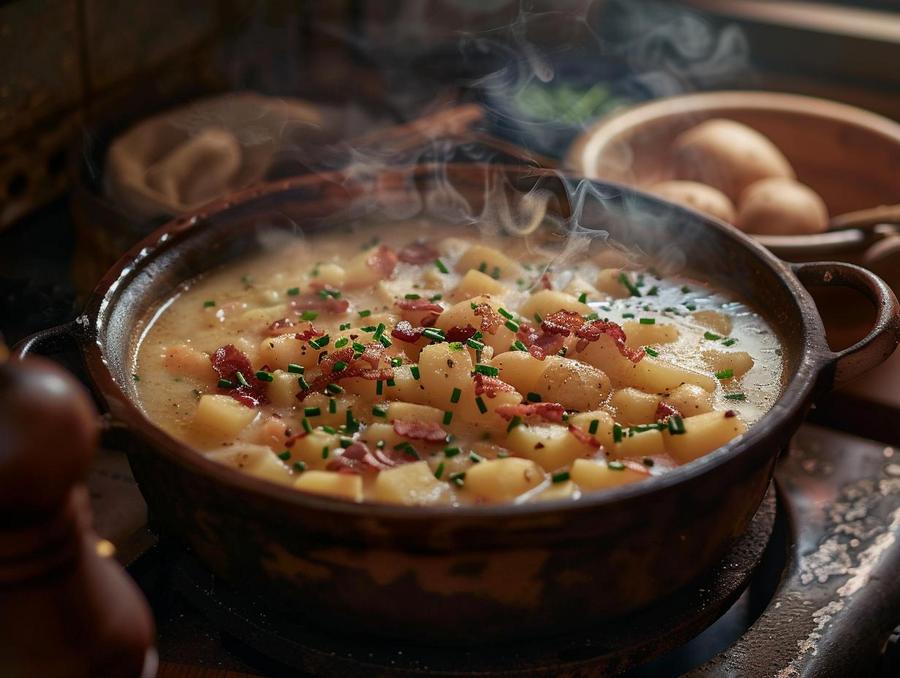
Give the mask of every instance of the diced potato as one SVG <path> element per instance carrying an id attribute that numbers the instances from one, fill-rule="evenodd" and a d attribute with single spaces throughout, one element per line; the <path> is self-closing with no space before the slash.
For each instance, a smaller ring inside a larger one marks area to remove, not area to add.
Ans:
<path id="1" fill-rule="evenodd" d="M 525 394 L 536 391 L 538 382 L 542 374 L 549 364 L 546 360 L 540 361 L 529 353 L 521 351 L 507 351 L 492 358 L 490 362 L 492 366 L 499 368 L 500 372 L 499 378 L 515 387 L 519 392 Z"/>
<path id="2" fill-rule="evenodd" d="M 215 394 L 206 394 L 201 396 L 193 419 L 193 426 L 200 433 L 213 439 L 222 440 L 232 440 L 258 415 L 256 409 L 247 407 L 227 395 Z"/>
<path id="3" fill-rule="evenodd" d="M 351 289 L 373 286 L 384 278 L 384 272 L 377 263 L 379 248 L 375 247 L 361 252 L 354 256 L 346 263 L 344 288 Z"/>
<path id="4" fill-rule="evenodd" d="M 577 484 L 582 490 L 592 491 L 612 488 L 646 479 L 650 473 L 639 471 L 629 466 L 622 468 L 611 468 L 605 463 L 583 459 L 579 459 L 574 462 L 570 471 L 571 480 Z"/>
<path id="5" fill-rule="evenodd" d="M 509 433 L 506 443 L 509 449 L 520 455 L 536 462 L 546 471 L 553 471 L 571 464 L 574 460 L 594 453 L 596 450 L 589 445 L 583 444 L 568 431 L 567 427 L 548 424 L 546 425 L 521 425 L 515 428 Z"/>
<path id="6" fill-rule="evenodd" d="M 660 400 L 658 396 L 649 394 L 631 387 L 626 388 L 615 391 L 610 400 L 610 404 L 616 409 L 616 421 L 625 426 L 630 426 L 655 422 L 657 408 Z"/>
<path id="7" fill-rule="evenodd" d="M 446 483 L 436 479 L 427 462 L 423 461 L 418 461 L 380 472 L 376 478 L 374 486 L 374 499 L 387 503 L 409 505 L 426 505 L 447 503 L 451 496 L 450 488 Z"/>
<path id="8" fill-rule="evenodd" d="M 567 499 L 574 496 L 578 488 L 573 482 L 569 481 L 558 483 L 553 483 L 534 497 L 535 501 L 548 501 L 560 499 Z"/>
<path id="9" fill-rule="evenodd" d="M 675 342 L 679 336 L 679 331 L 675 325 L 667 323 L 641 324 L 640 322 L 630 321 L 625 321 L 622 326 L 627 338 L 625 343 L 630 347 L 637 347 Z"/>
<path id="10" fill-rule="evenodd" d="M 600 301 L 608 298 L 607 294 L 599 291 L 592 285 L 576 274 L 562 291 L 567 294 L 577 298 L 582 294 L 586 294 L 589 301 Z"/>
<path id="11" fill-rule="evenodd" d="M 568 423 L 577 427 L 595 438 L 608 450 L 612 449 L 614 443 L 613 432 L 614 420 L 611 414 L 602 410 L 593 410 L 579 413 L 571 416 Z M 595 427 L 591 426 L 594 421 L 598 422 Z"/>
<path id="12" fill-rule="evenodd" d="M 272 372 L 273 381 L 268 384 L 267 393 L 272 403 L 277 406 L 285 408 L 300 404 L 296 397 L 300 389 L 298 379 L 300 375 L 278 369 Z"/>
<path id="13" fill-rule="evenodd" d="M 462 278 L 460 282 L 452 293 L 453 300 L 466 300 L 476 296 L 482 295 L 503 296 L 507 291 L 507 287 L 501 282 L 475 269 L 470 269 Z"/>
<path id="14" fill-rule="evenodd" d="M 568 409 L 583 410 L 595 409 L 605 402 L 610 392 L 610 380 L 602 371 L 590 365 L 573 360 L 553 356 L 545 359 L 548 364 L 538 380 L 536 391 L 541 394 L 543 399 L 550 402 L 558 402 Z"/>
<path id="15" fill-rule="evenodd" d="M 455 350 L 447 343 L 437 343 L 425 347 L 420 354 L 419 362 L 420 380 L 423 386 L 426 401 L 433 406 L 440 408 L 447 408 L 451 402 L 451 395 L 454 389 L 458 388 L 464 393 L 473 391 L 473 384 L 470 374 L 474 368 L 469 353 L 464 350 Z"/>
<path id="16" fill-rule="evenodd" d="M 500 278 L 514 277 L 519 275 L 521 270 L 517 263 L 495 248 L 482 245 L 474 245 L 465 251 L 456 263 L 456 271 L 463 272 L 472 269 L 478 270 L 483 268 L 485 273 L 492 276 L 496 272 Z"/>
<path id="17" fill-rule="evenodd" d="M 316 281 L 336 289 L 340 289 L 345 285 L 346 279 L 346 272 L 343 267 L 335 263 L 321 263 L 316 268 L 318 274 L 316 277 Z"/>
<path id="18" fill-rule="evenodd" d="M 340 437 L 335 434 L 329 434 L 319 429 L 314 429 L 312 433 L 294 441 L 292 448 L 285 448 L 291 453 L 287 461 L 290 465 L 301 460 L 308 469 L 324 469 L 332 459 L 336 450 L 340 447 Z"/>
<path id="19" fill-rule="evenodd" d="M 418 404 L 407 402 L 391 402 L 387 408 L 387 419 L 391 422 L 397 420 L 441 424 L 443 417 L 443 410 L 431 406 Z"/>
<path id="20" fill-rule="evenodd" d="M 732 328 L 732 320 L 730 316 L 721 312 L 709 310 L 694 311 L 691 316 L 700 324 L 718 334 L 724 336 L 730 335 Z"/>
<path id="21" fill-rule="evenodd" d="M 746 431 L 747 425 L 737 416 L 727 416 L 727 412 L 713 411 L 708 413 L 683 418 L 685 432 L 680 434 L 673 434 L 668 431 L 664 432 L 665 445 L 667 452 L 681 464 L 686 463 L 715 450 L 729 442 L 730 440 Z"/>
<path id="22" fill-rule="evenodd" d="M 683 384 L 662 397 L 662 401 L 673 407 L 683 416 L 688 417 L 708 412 L 712 410 L 713 402 L 713 397 L 711 393 L 693 384 Z"/>
<path id="23" fill-rule="evenodd" d="M 216 374 L 212 367 L 209 356 L 198 350 L 185 344 L 177 344 L 166 348 L 163 357 L 163 365 L 165 370 L 174 376 L 191 378 L 203 383 L 212 383 L 216 378 Z"/>
<path id="24" fill-rule="evenodd" d="M 240 443 L 221 449 L 205 453 L 206 457 L 214 461 L 225 464 L 252 475 L 282 484 L 290 484 L 292 480 L 292 475 L 289 467 L 284 464 L 269 447 L 265 446 Z"/>
<path id="25" fill-rule="evenodd" d="M 496 314 L 499 304 L 491 297 L 483 295 L 472 299 L 459 302 L 448 308 L 440 315 L 435 326 L 442 330 L 447 330 L 454 326 L 464 327 L 469 325 L 477 329 L 481 328 L 481 317 L 475 314 L 472 304 L 489 304 Z M 494 349 L 496 353 L 508 351 L 510 346 L 516 338 L 516 334 L 504 325 L 500 325 L 493 334 L 485 332 L 481 341 Z"/>
<path id="26" fill-rule="evenodd" d="M 429 402 L 429 398 L 421 379 L 416 379 L 413 377 L 410 365 L 402 365 L 393 369 L 393 385 L 386 382 L 383 385 L 383 395 L 385 399 L 395 399 L 409 402 L 424 403 Z"/>
<path id="27" fill-rule="evenodd" d="M 641 459 L 645 457 L 651 457 L 660 455 L 666 453 L 663 436 L 661 432 L 657 430 L 650 430 L 648 431 L 638 432 L 631 435 L 627 435 L 615 446 L 614 455 L 617 458 L 632 458 Z"/>
<path id="28" fill-rule="evenodd" d="M 310 470 L 300 474 L 294 482 L 294 488 L 300 490 L 316 494 L 325 495 L 361 503 L 363 499 L 363 481 L 361 476 L 354 474 L 350 474 L 316 470 Z"/>
<path id="29" fill-rule="evenodd" d="M 265 339 L 259 345 L 260 363 L 267 365 L 271 368 L 286 370 L 290 363 L 297 364 L 305 368 L 314 368 L 317 364 L 319 351 L 309 346 L 308 342 L 297 340 L 293 334 L 286 334 Z"/>
<path id="30" fill-rule="evenodd" d="M 614 298 L 628 298 L 631 294 L 628 287 L 621 282 L 620 275 L 625 274 L 630 281 L 633 275 L 616 268 L 609 268 L 600 271 L 594 285 L 598 290 L 605 293 Z"/>
<path id="31" fill-rule="evenodd" d="M 375 422 L 368 425 L 362 433 L 360 437 L 370 448 L 374 449 L 379 441 L 384 441 L 384 448 L 391 449 L 405 440 L 402 436 L 398 435 L 391 424 L 379 422 Z"/>
<path id="32" fill-rule="evenodd" d="M 471 466 L 466 473 L 465 482 L 466 491 L 478 497 L 493 501 L 509 501 L 539 485 L 545 478 L 544 472 L 536 463 L 527 459 L 509 457 L 504 459 L 486 460 Z"/>
<path id="33" fill-rule="evenodd" d="M 742 351 L 722 351 L 714 349 L 703 351 L 702 355 L 712 372 L 719 372 L 732 370 L 734 378 L 739 379 L 754 366 L 753 358 L 746 352 Z"/>
<path id="34" fill-rule="evenodd" d="M 575 297 L 560 291 L 542 289 L 531 295 L 520 308 L 520 315 L 525 318 L 531 320 L 536 313 L 543 317 L 562 310 L 574 312 L 584 315 L 591 313 L 591 307 L 581 302 Z"/>

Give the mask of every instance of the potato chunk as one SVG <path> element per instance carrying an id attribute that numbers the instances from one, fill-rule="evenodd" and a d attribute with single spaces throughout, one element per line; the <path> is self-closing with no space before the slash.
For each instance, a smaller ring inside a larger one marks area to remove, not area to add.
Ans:
<path id="1" fill-rule="evenodd" d="M 544 481 L 545 474 L 535 462 L 525 459 L 510 457 L 505 459 L 488 460 L 475 464 L 466 472 L 465 483 L 466 491 L 490 501 L 509 501 L 532 489 Z"/>
<path id="2" fill-rule="evenodd" d="M 709 366 L 710 370 L 714 372 L 726 372 L 731 369 L 734 378 L 739 379 L 754 366 L 753 358 L 746 352 L 742 351 L 722 351 L 714 349 L 703 351 L 703 358 Z"/>
<path id="3" fill-rule="evenodd" d="M 193 420 L 193 426 L 201 433 L 210 438 L 218 440 L 232 440 L 248 425 L 253 421 L 257 414 L 256 409 L 246 407 L 229 396 L 218 394 L 206 394 L 201 396 Z"/>
<path id="4" fill-rule="evenodd" d="M 177 344 L 165 348 L 163 359 L 163 367 L 171 374 L 178 377 L 186 376 L 204 383 L 212 383 L 216 376 L 208 356 L 194 348 L 185 344 Z"/>
<path id="5" fill-rule="evenodd" d="M 545 360 L 548 365 L 541 374 L 535 389 L 547 401 L 560 403 L 567 408 L 581 411 L 595 409 L 605 402 L 610 392 L 610 380 L 605 373 L 595 367 L 578 361 L 552 356 Z"/>
<path id="6" fill-rule="evenodd" d="M 563 292 L 543 289 L 531 295 L 520 308 L 520 315 L 529 320 L 533 318 L 536 313 L 543 317 L 562 310 L 575 312 L 583 315 L 591 313 L 591 308 L 587 304 L 579 302 L 577 298 Z"/>
<path id="7" fill-rule="evenodd" d="M 501 296 L 507 291 L 507 287 L 502 283 L 475 269 L 470 269 L 463 277 L 453 292 L 452 297 L 453 301 L 466 300 L 481 295 Z"/>
<path id="8" fill-rule="evenodd" d="M 589 491 L 606 489 L 621 486 L 649 478 L 649 473 L 639 471 L 629 466 L 619 468 L 617 464 L 611 467 L 605 463 L 582 459 L 578 459 L 573 464 L 570 473 L 571 480 L 578 485 L 581 489 Z"/>
<path id="9" fill-rule="evenodd" d="M 488 304 L 496 314 L 499 306 L 496 300 L 486 295 L 482 295 L 471 299 L 459 302 L 448 308 L 440 315 L 435 326 L 445 331 L 454 326 L 464 327 L 469 325 L 477 329 L 481 328 L 482 318 L 477 315 L 472 305 Z M 504 325 L 500 325 L 493 334 L 485 331 L 482 341 L 497 353 L 508 351 L 510 346 L 516 338 L 516 334 Z"/>
<path id="10" fill-rule="evenodd" d="M 729 336 L 732 330 L 732 322 L 731 317 L 721 312 L 710 310 L 694 311 L 691 316 L 701 325 L 710 329 L 723 336 Z"/>
<path id="11" fill-rule="evenodd" d="M 626 344 L 630 347 L 637 347 L 649 345 L 669 343 L 676 342 L 679 336 L 679 331 L 675 325 L 667 323 L 641 324 L 643 323 L 632 321 L 625 321 L 622 326 L 626 334 Z"/>
<path id="12" fill-rule="evenodd" d="M 426 423 L 433 423 L 440 424 L 443 417 L 443 410 L 426 405 L 406 402 L 391 402 L 387 408 L 387 417 L 388 421 L 392 422 L 398 419 L 405 421 L 416 421 Z"/>
<path id="13" fill-rule="evenodd" d="M 616 420 L 623 425 L 630 426 L 641 424 L 652 423 L 656 421 L 656 413 L 660 397 L 629 387 L 614 392 L 610 400 L 610 405 L 616 409 Z"/>
<path id="14" fill-rule="evenodd" d="M 497 249 L 483 245 L 474 245 L 465 251 L 456 264 L 456 271 L 463 272 L 473 269 L 481 271 L 489 275 L 501 278 L 514 277 L 520 274 L 521 270 L 519 264 L 508 257 Z"/>
<path id="15" fill-rule="evenodd" d="M 458 389 L 462 392 L 473 391 L 473 386 L 470 374 L 474 368 L 470 355 L 466 350 L 455 350 L 447 343 L 440 343 L 427 346 L 422 350 L 419 360 L 420 379 L 424 387 L 424 396 L 430 405 L 440 408 L 449 406 L 454 389 Z"/>
<path id="16" fill-rule="evenodd" d="M 325 495 L 361 503 L 363 499 L 363 481 L 361 476 L 354 474 L 350 474 L 316 470 L 312 470 L 301 473 L 294 482 L 294 488 L 300 490 L 316 494 Z"/>
<path id="17" fill-rule="evenodd" d="M 661 432 L 657 430 L 649 430 L 627 435 L 615 446 L 615 451 L 614 456 L 618 458 L 632 458 L 641 459 L 645 457 L 651 457 L 660 455 L 665 453 L 665 449 L 664 440 Z"/>
<path id="18" fill-rule="evenodd" d="M 449 501 L 451 493 L 449 486 L 435 478 L 427 462 L 423 461 L 418 461 L 380 472 L 375 480 L 374 489 L 374 495 L 376 500 L 388 503 L 408 505 L 424 505 L 445 503 Z"/>
<path id="19" fill-rule="evenodd" d="M 581 412 L 569 418 L 569 424 L 577 427 L 586 433 L 593 436 L 597 440 L 608 450 L 612 449 L 614 442 L 613 434 L 614 420 L 611 414 L 603 410 L 595 410 L 593 411 Z"/>
<path id="20" fill-rule="evenodd" d="M 620 269 L 612 268 L 601 270 L 594 284 L 597 289 L 614 298 L 626 298 L 632 295 L 627 286 L 622 283 L 621 278 L 624 275 L 630 282 L 632 276 Z"/>
<path id="21" fill-rule="evenodd" d="M 245 444 L 241 443 L 230 446 L 224 449 L 216 450 L 205 453 L 206 457 L 212 460 L 235 468 L 242 471 L 261 478 L 283 484 L 289 484 L 293 481 L 290 470 L 268 446 Z"/>
<path id="22" fill-rule="evenodd" d="M 519 392 L 525 394 L 536 391 L 539 380 L 549 364 L 546 360 L 540 361 L 529 353 L 521 351 L 509 351 L 495 356 L 491 361 L 491 365 L 500 369 L 499 378 L 515 387 Z"/>
<path id="23" fill-rule="evenodd" d="M 290 456 L 287 461 L 291 464 L 300 461 L 309 469 L 324 469 L 334 456 L 335 452 L 340 446 L 339 436 L 335 434 L 330 434 L 320 429 L 315 429 L 313 432 L 295 441 L 292 447 L 288 449 Z"/>
<path id="24" fill-rule="evenodd" d="M 596 451 L 592 446 L 582 443 L 570 433 L 567 427 L 556 425 L 521 425 L 513 429 L 507 437 L 507 446 L 516 453 L 538 463 L 544 470 L 553 471 L 568 465 L 576 459 L 592 454 Z"/>
<path id="25" fill-rule="evenodd" d="M 688 417 L 708 412 L 712 410 L 713 402 L 713 398 L 711 393 L 693 384 L 684 384 L 663 395 L 662 401 L 673 407 L 683 416 Z"/>
<path id="26" fill-rule="evenodd" d="M 681 464 L 686 463 L 706 454 L 726 444 L 732 439 L 746 431 L 747 425 L 737 416 L 728 416 L 727 412 L 713 411 L 708 413 L 683 418 L 685 432 L 680 434 L 673 434 L 668 431 L 663 432 L 667 452 Z"/>

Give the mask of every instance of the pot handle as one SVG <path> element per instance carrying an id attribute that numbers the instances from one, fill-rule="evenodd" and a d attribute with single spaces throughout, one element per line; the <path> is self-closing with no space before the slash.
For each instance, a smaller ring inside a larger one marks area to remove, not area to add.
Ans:
<path id="1" fill-rule="evenodd" d="M 60 352 L 67 341 L 77 342 L 79 327 L 75 320 L 41 330 L 24 338 L 15 345 L 11 352 L 11 359 L 22 360 L 31 353 L 50 354 Z"/>
<path id="2" fill-rule="evenodd" d="M 873 326 L 866 336 L 852 346 L 836 352 L 830 351 L 826 352 L 829 368 L 820 379 L 820 386 L 826 390 L 851 380 L 885 361 L 894 351 L 900 341 L 900 304 L 890 287 L 874 273 L 862 267 L 842 262 L 790 263 L 794 273 L 805 287 L 835 286 L 851 288 L 863 294 L 877 308 L 877 317 Z"/>

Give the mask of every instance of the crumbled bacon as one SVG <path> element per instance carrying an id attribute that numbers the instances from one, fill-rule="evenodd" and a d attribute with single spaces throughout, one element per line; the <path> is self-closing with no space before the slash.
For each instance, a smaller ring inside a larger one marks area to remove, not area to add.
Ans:
<path id="1" fill-rule="evenodd" d="M 363 442 L 355 441 L 348 446 L 341 455 L 334 457 L 326 466 L 326 470 L 344 473 L 365 474 L 390 469 L 400 464 L 402 460 L 390 457 L 381 450 L 377 449 L 373 451 Z"/>
<path id="2" fill-rule="evenodd" d="M 645 353 L 643 349 L 634 349 L 627 346 L 625 333 L 617 323 L 596 320 L 585 324 L 576 331 L 576 335 L 580 340 L 576 346 L 577 350 L 583 351 L 589 342 L 597 341 L 601 336 L 606 335 L 612 339 L 621 355 L 636 363 L 642 359 Z"/>
<path id="3" fill-rule="evenodd" d="M 445 333 L 446 342 L 453 342 L 464 343 L 474 336 L 477 330 L 467 323 L 465 326 L 451 326 Z"/>
<path id="4" fill-rule="evenodd" d="M 660 401 L 656 409 L 655 416 L 655 421 L 663 421 L 674 415 L 680 415 L 680 412 L 676 408 L 669 404 L 662 401 Z"/>
<path id="5" fill-rule="evenodd" d="M 528 347 L 535 343 L 540 336 L 538 328 L 528 321 L 523 321 L 519 323 L 519 328 L 516 334 L 517 339 L 521 341 L 527 347 Z"/>
<path id="6" fill-rule="evenodd" d="M 290 332 L 295 325 L 294 321 L 287 318 L 282 318 L 271 323 L 266 329 L 265 334 L 270 337 L 278 336 Z"/>
<path id="7" fill-rule="evenodd" d="M 229 380 L 235 386 L 226 390 L 228 394 L 246 407 L 253 407 L 268 402 L 265 383 L 257 378 L 250 362 L 246 355 L 232 344 L 228 344 L 217 349 L 210 357 L 213 368 L 221 379 Z M 236 376 L 239 371 L 248 385 L 240 385 Z"/>
<path id="8" fill-rule="evenodd" d="M 320 293 L 330 288 L 323 288 L 316 292 L 304 294 L 294 298 L 289 303 L 290 306 L 298 315 L 304 311 L 314 311 L 332 313 L 343 313 L 347 311 L 349 307 L 349 301 L 345 299 L 335 298 L 330 295 L 324 295 Z"/>
<path id="9" fill-rule="evenodd" d="M 580 443 L 598 448 L 603 445 L 593 436 L 585 432 L 574 425 L 570 424 L 568 428 L 569 433 L 575 437 Z"/>
<path id="10" fill-rule="evenodd" d="M 403 310 L 415 312 L 427 312 L 437 314 L 442 313 L 444 309 L 440 304 L 434 303 L 422 297 L 417 299 L 395 299 L 395 305 Z"/>
<path id="11" fill-rule="evenodd" d="M 414 242 L 405 246 L 399 251 L 398 256 L 399 260 L 406 263 L 421 265 L 435 260 L 438 256 L 439 252 L 426 242 Z"/>
<path id="12" fill-rule="evenodd" d="M 582 328 L 585 322 L 581 315 L 571 311 L 561 310 L 546 317 L 542 322 L 541 327 L 544 332 L 548 334 L 554 334 L 566 337 Z"/>
<path id="13" fill-rule="evenodd" d="M 733 410 L 727 410 L 724 414 L 725 419 L 726 418 L 733 418 L 737 416 L 737 412 Z"/>
<path id="14" fill-rule="evenodd" d="M 491 398 L 495 397 L 498 392 L 510 392 L 515 391 L 514 387 L 498 378 L 484 375 L 480 373 L 476 373 L 474 377 L 474 391 L 476 396 L 485 395 Z"/>
<path id="15" fill-rule="evenodd" d="M 561 404 L 549 402 L 542 402 L 540 403 L 522 403 L 514 405 L 504 405 L 497 407 L 495 411 L 503 418 L 509 420 L 516 416 L 522 417 L 522 418 L 535 416 L 551 422 L 562 423 L 565 410 Z"/>
<path id="16" fill-rule="evenodd" d="M 443 442 L 447 439 L 447 432 L 438 424 L 433 422 L 411 421 L 400 420 L 398 419 L 393 422 L 393 429 L 396 434 L 403 437 L 415 440 L 419 440 L 436 443 Z"/>
<path id="17" fill-rule="evenodd" d="M 495 334 L 497 329 L 503 322 L 501 318 L 488 303 L 480 303 L 473 309 L 475 315 L 481 318 L 480 330 L 484 333 Z"/>
<path id="18" fill-rule="evenodd" d="M 551 334 L 544 334 L 537 338 L 533 344 L 527 348 L 529 353 L 538 360 L 544 360 L 546 356 L 556 354 L 562 347 L 565 340 L 563 336 Z"/>
<path id="19" fill-rule="evenodd" d="M 423 327 L 414 327 L 409 321 L 401 320 L 397 324 L 391 331 L 391 336 L 401 341 L 408 343 L 414 343 L 421 338 L 425 328 Z"/>
<path id="20" fill-rule="evenodd" d="M 324 332 L 316 328 L 311 324 L 307 328 L 295 334 L 295 338 L 300 341 L 309 341 L 317 337 L 324 336 Z"/>
<path id="21" fill-rule="evenodd" d="M 330 384 L 349 378 L 360 378 L 373 381 L 390 379 L 394 376 L 392 368 L 386 367 L 378 367 L 383 357 L 384 347 L 377 343 L 371 343 L 366 345 L 364 352 L 354 359 L 355 351 L 352 347 L 346 347 L 325 355 L 320 361 L 321 374 L 310 383 L 309 388 L 299 392 L 296 397 L 302 401 L 311 393 L 320 391 Z M 334 372 L 334 366 L 339 362 L 345 363 L 346 367 L 338 372 Z"/>
<path id="22" fill-rule="evenodd" d="M 385 245 L 381 245 L 368 256 L 366 261 L 367 265 L 375 271 L 381 279 L 386 279 L 391 276 L 398 262 L 398 256 L 393 250 Z"/>

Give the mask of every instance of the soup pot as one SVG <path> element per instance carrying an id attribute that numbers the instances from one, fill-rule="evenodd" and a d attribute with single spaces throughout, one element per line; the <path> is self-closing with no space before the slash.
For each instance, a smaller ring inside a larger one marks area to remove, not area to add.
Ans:
<path id="1" fill-rule="evenodd" d="M 561 632 L 646 607 L 683 587 L 713 566 L 747 527 L 769 486 L 776 458 L 800 424 L 815 395 L 882 362 L 900 340 L 898 305 L 893 293 L 872 273 L 845 263 L 787 264 L 729 226 L 623 186 L 566 178 L 548 170 L 453 164 L 301 177 L 252 189 L 164 225 L 129 251 L 100 281 L 76 322 L 32 336 L 18 347 L 19 356 L 68 334 L 80 343 L 90 380 L 113 420 L 124 428 L 123 444 L 157 529 L 182 541 L 215 573 L 236 586 L 256 592 L 315 626 L 430 642 L 463 643 Z M 757 308 L 781 338 L 785 375 L 780 395 L 768 413 L 745 434 L 696 461 L 646 481 L 570 500 L 530 504 L 414 507 L 354 503 L 303 493 L 253 477 L 209 460 L 155 426 L 139 407 L 132 377 L 132 357 L 150 316 L 187 278 L 260 250 L 270 229 L 312 233 L 353 219 L 421 217 L 471 223 L 489 214 L 510 220 L 577 219 L 581 225 L 608 232 L 611 240 L 648 255 L 665 269 L 702 279 Z M 853 287 L 877 306 L 877 321 L 865 338 L 845 351 L 832 352 L 806 285 Z"/>

